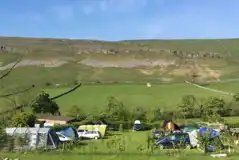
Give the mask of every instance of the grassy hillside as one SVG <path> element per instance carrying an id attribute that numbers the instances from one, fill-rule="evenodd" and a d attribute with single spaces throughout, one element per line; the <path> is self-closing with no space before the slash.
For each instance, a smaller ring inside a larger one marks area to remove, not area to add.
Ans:
<path id="1" fill-rule="evenodd" d="M 152 108 L 159 107 L 174 107 L 182 95 L 194 93 L 197 97 L 215 95 L 216 93 L 204 91 L 184 83 L 185 79 L 189 81 L 194 80 L 198 83 L 205 83 L 221 81 L 231 82 L 239 80 L 239 39 L 211 40 L 148 40 L 126 41 L 111 42 L 103 41 L 54 39 L 0 37 L 0 72 L 4 72 L 11 67 L 18 58 L 22 56 L 21 60 L 11 74 L 1 81 L 1 86 L 0 93 L 8 93 L 21 88 L 34 84 L 38 87 L 33 91 L 36 92 L 44 88 L 55 88 L 46 90 L 54 95 L 80 81 L 84 84 L 82 88 L 70 95 L 58 100 L 63 111 L 74 104 L 86 107 L 90 111 L 98 107 L 104 107 L 107 96 L 115 96 L 125 102 L 128 107 L 136 107 L 140 106 Z M 213 86 L 219 89 L 230 92 L 237 92 L 238 84 L 234 83 L 220 84 L 220 83 Z M 13 105 L 8 99 L 0 99 L 1 110 Z M 168 83 L 173 85 L 155 85 L 151 88 L 145 88 L 145 82 L 158 83 Z M 26 100 L 34 94 L 28 92 L 29 96 L 15 97 L 18 102 Z M 106 86 L 101 83 L 110 83 L 115 85 Z M 93 86 L 84 85 L 90 83 L 98 84 Z M 56 84 L 64 89 L 55 89 Z M 127 83 L 129 85 L 117 85 Z"/>
<path id="2" fill-rule="evenodd" d="M 4 83 L 11 85 L 17 81 L 19 85 L 24 85 L 30 82 L 42 86 L 48 83 L 72 84 L 76 81 L 91 82 L 146 82 L 146 81 L 158 83 L 163 82 L 181 82 L 185 80 L 191 80 L 194 74 L 197 81 L 200 82 L 228 79 L 235 79 L 239 78 L 239 58 L 238 49 L 239 39 L 217 40 L 151 40 L 125 41 L 115 42 L 97 41 L 54 39 L 15 38 L 1 37 L 0 40 L 1 49 L 0 56 L 0 71 L 9 68 L 19 55 L 23 55 L 22 60 L 9 78 L 5 79 Z"/>

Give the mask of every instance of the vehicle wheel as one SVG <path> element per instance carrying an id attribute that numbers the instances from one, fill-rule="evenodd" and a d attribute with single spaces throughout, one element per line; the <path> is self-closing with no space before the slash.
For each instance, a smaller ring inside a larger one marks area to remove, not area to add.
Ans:
<path id="1" fill-rule="evenodd" d="M 98 138 L 99 137 L 95 137 L 93 138 L 97 140 Z"/>
<path id="2" fill-rule="evenodd" d="M 185 149 L 187 150 L 191 150 L 191 145 L 190 144 L 186 144 Z"/>
<path id="3" fill-rule="evenodd" d="M 159 146 L 160 151 L 161 150 L 165 149 L 164 148 L 164 147 L 161 143 Z"/>

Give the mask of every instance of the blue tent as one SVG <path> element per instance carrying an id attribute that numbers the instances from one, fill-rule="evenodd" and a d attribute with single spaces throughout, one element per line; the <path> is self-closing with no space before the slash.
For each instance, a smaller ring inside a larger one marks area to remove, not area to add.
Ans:
<path id="1" fill-rule="evenodd" d="M 59 132 L 67 137 L 71 137 L 78 138 L 79 137 L 76 129 L 71 127 L 67 127 L 67 128 L 62 129 L 64 130 L 59 131 Z"/>
<path id="2" fill-rule="evenodd" d="M 202 135 L 206 132 L 209 132 L 210 133 L 210 137 L 213 138 L 219 136 L 220 136 L 220 132 L 219 132 L 215 130 L 210 128 L 203 127 L 199 129 L 199 134 Z"/>
<path id="3" fill-rule="evenodd" d="M 200 128 L 199 131 L 200 136 L 204 134 L 205 132 L 209 132 L 210 134 L 210 143 L 207 148 L 207 152 L 214 152 L 216 148 L 212 142 L 215 142 L 216 141 L 220 143 L 221 147 L 221 149 L 224 149 L 224 146 L 221 141 L 219 135 L 220 137 L 220 132 L 217 131 L 213 129 L 204 127 L 202 128 Z"/>

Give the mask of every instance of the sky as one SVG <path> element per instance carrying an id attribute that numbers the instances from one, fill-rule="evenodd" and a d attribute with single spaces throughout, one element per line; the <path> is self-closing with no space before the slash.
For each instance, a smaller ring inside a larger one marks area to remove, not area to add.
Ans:
<path id="1" fill-rule="evenodd" d="M 76 39 L 86 39 L 107 40 L 112 41 L 134 39 L 188 39 L 221 38 L 239 38 L 239 0 L 3 0 L 1 3 L 0 16 L 1 20 L 0 29 L 0 36 L 23 37 L 63 38 Z"/>

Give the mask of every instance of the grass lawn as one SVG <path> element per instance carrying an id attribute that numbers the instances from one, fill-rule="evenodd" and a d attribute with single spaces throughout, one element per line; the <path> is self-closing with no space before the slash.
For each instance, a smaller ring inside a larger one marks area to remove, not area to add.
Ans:
<path id="1" fill-rule="evenodd" d="M 189 151 L 179 150 L 181 151 L 168 150 L 162 151 L 155 149 L 153 154 L 150 157 L 147 153 L 147 136 L 150 132 L 135 132 L 130 131 L 122 133 L 116 132 L 115 131 L 115 135 L 111 136 L 104 140 L 93 140 L 83 141 L 87 145 L 83 145 L 75 149 L 68 153 L 56 151 L 44 153 L 36 153 L 14 154 L 0 154 L 0 157 L 7 156 L 16 157 L 20 157 L 20 159 L 28 160 L 33 159 L 38 160 L 49 159 L 56 160 L 54 159 L 61 160 L 69 159 L 73 160 L 80 159 L 93 160 L 114 159 L 118 160 L 135 159 L 140 160 L 149 159 L 154 160 L 158 159 L 181 160 L 189 160 L 192 158 L 195 160 L 206 159 L 204 160 L 209 160 L 214 159 L 209 156 L 205 156 L 204 154 L 199 152 L 195 149 Z M 238 156 L 235 155 L 224 159 L 234 160 L 238 159 Z M 118 147 L 120 143 L 124 148 L 125 146 L 125 150 L 120 153 Z M 114 147 L 113 142 L 117 142 Z"/>
<path id="2" fill-rule="evenodd" d="M 81 159 L 86 160 L 129 160 L 127 159 L 134 160 L 166 160 L 164 159 L 171 160 L 192 160 L 190 159 L 197 160 L 202 160 L 200 159 L 207 160 L 212 160 L 216 159 L 209 156 L 207 156 L 198 153 L 190 154 L 183 156 L 176 157 L 176 156 L 156 155 L 152 156 L 142 155 L 129 155 L 131 154 L 125 155 L 100 155 L 90 154 L 86 155 L 70 153 L 66 154 L 55 154 L 51 153 L 37 154 L 29 153 L 31 154 L 20 154 L 10 155 L 9 157 L 15 158 L 16 157 L 20 157 L 20 159 L 29 160 L 33 160 L 31 159 L 38 160 L 43 160 L 47 159 L 56 160 L 77 160 Z M 238 160 L 239 156 L 233 156 L 225 158 L 220 158 L 220 160 Z M 5 155 L 3 155 L 3 157 L 8 157 Z M 0 155 L 1 157 L 1 153 Z"/>
<path id="3" fill-rule="evenodd" d="M 222 97 L 227 101 L 233 100 L 231 96 L 205 90 L 185 83 L 179 84 L 152 84 L 152 88 L 148 88 L 145 84 L 107 84 L 83 85 L 75 91 L 67 95 L 56 100 L 60 107 L 62 113 L 66 112 L 71 106 L 76 105 L 82 108 L 86 112 L 92 112 L 96 113 L 106 106 L 108 97 L 112 95 L 124 103 L 124 105 L 130 109 L 137 107 L 141 107 L 149 109 L 159 108 L 166 109 L 175 109 L 182 96 L 190 94 L 195 95 L 199 99 L 203 97 L 206 98 L 212 96 Z M 224 91 L 236 93 L 239 91 L 239 83 L 233 82 L 228 83 L 216 83 L 207 85 L 207 87 Z M 28 93 L 23 94 L 18 97 L 11 97 L 17 99 L 21 103 L 22 101 L 32 99 L 41 89 L 37 88 Z M 48 88 L 44 90 L 53 96 L 68 90 L 70 88 Z M 0 99 L 0 111 L 8 108 L 13 106 L 13 103 L 8 99 Z"/>
<path id="4" fill-rule="evenodd" d="M 84 85 L 80 88 L 74 92 L 70 94 L 56 100 L 60 107 L 62 112 L 64 112 L 73 105 L 77 105 L 83 108 L 87 113 L 92 111 L 96 112 L 100 110 L 105 106 L 107 101 L 107 97 L 112 96 L 116 97 L 124 103 L 124 105 L 130 109 L 137 107 L 142 107 L 150 109 L 153 108 L 160 108 L 173 109 L 177 107 L 177 104 L 180 100 L 182 96 L 189 94 L 195 95 L 197 98 L 213 96 L 219 96 L 223 98 L 228 101 L 232 99 L 232 97 L 228 95 L 224 95 L 217 93 L 201 89 L 185 83 L 183 84 L 166 84 L 154 85 L 153 84 L 151 88 L 147 88 L 146 85 L 121 84 L 103 85 L 102 84 L 96 85 Z M 239 87 L 239 83 L 225 83 L 223 84 L 212 84 L 207 87 L 229 91 L 232 89 L 235 93 Z M 49 93 L 52 96 L 56 95 L 68 89 L 69 88 L 61 88 L 57 89 L 46 89 L 45 91 Z M 226 90 L 227 86 L 229 88 Z"/>
<path id="5" fill-rule="evenodd" d="M 157 155 L 153 156 L 141 155 L 97 155 L 91 154 L 91 155 L 71 154 L 61 154 L 63 155 L 57 154 L 51 154 L 45 153 L 43 154 L 35 154 L 17 155 L 9 156 L 14 158 L 16 157 L 20 157 L 21 159 L 28 160 L 33 160 L 31 159 L 38 160 L 43 160 L 47 159 L 56 160 L 77 160 L 81 159 L 86 160 L 129 160 L 127 159 L 134 160 L 166 160 L 164 159 L 171 160 L 192 160 L 190 159 L 197 160 L 202 160 L 200 159 L 207 160 L 212 160 L 216 159 L 209 156 L 206 156 L 198 154 L 191 154 L 187 156 L 176 157 L 174 156 L 167 156 Z M 225 158 L 220 158 L 220 160 L 238 160 L 239 156 L 233 156 Z"/>

